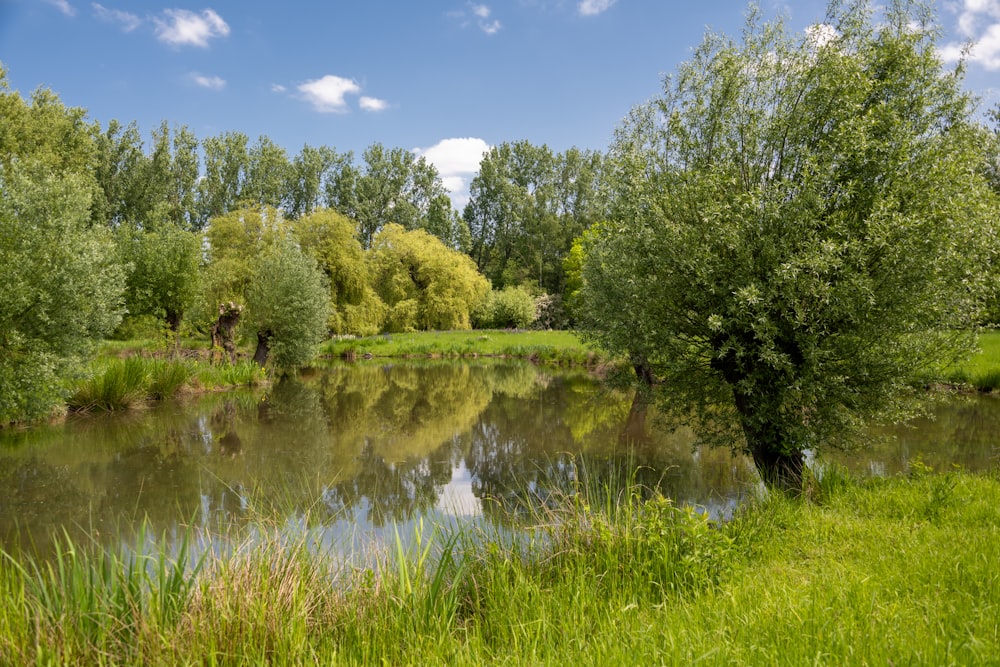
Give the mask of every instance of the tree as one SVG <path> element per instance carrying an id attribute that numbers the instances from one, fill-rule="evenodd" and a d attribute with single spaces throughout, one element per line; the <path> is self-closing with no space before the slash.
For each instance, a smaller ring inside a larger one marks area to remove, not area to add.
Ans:
<path id="1" fill-rule="evenodd" d="M 284 205 L 285 212 L 293 220 L 309 214 L 322 207 L 322 197 L 326 188 L 343 168 L 350 163 L 351 154 L 339 154 L 334 149 L 324 146 L 317 148 L 305 145 L 300 152 L 293 158 L 288 171 Z"/>
<path id="2" fill-rule="evenodd" d="M 571 248 L 572 241 L 601 216 L 597 186 L 602 158 L 599 154 L 573 148 L 563 153 L 555 154 L 546 146 L 534 146 L 524 140 L 494 147 L 483 157 L 479 172 L 470 185 L 470 200 L 463 213 L 471 237 L 470 254 L 479 268 L 497 288 L 532 282 L 546 292 L 558 295 L 564 290 L 562 263 Z"/>
<path id="3" fill-rule="evenodd" d="M 79 356 L 95 338 L 112 331 L 122 316 L 123 272 L 115 257 L 114 245 L 106 228 L 90 226 L 91 181 L 73 174 L 57 175 L 42 165 L 28 166 L 15 159 L 0 174 L 0 272 L 4 277 L 0 284 L 0 425 L 44 416 L 65 396 L 64 378 L 74 370 Z"/>
<path id="4" fill-rule="evenodd" d="M 985 138 L 987 158 L 986 167 L 986 176 L 994 192 L 1000 195 L 1000 104 L 997 104 L 994 108 L 989 111 L 989 117 L 993 124 L 992 131 L 986 131 Z"/>
<path id="5" fill-rule="evenodd" d="M 95 127 L 95 142 L 97 155 L 94 173 L 100 189 L 100 195 L 94 198 L 92 205 L 92 221 L 96 224 L 114 228 L 126 222 L 134 223 L 143 218 L 149 207 L 145 198 L 146 184 L 144 171 L 147 158 L 144 154 L 142 140 L 137 125 L 133 122 L 123 127 L 117 120 L 111 120 L 105 132 Z"/>
<path id="6" fill-rule="evenodd" d="M 387 224 L 397 224 L 408 230 L 428 227 L 432 204 L 447 194 L 436 168 L 423 157 L 416 158 L 411 151 L 399 148 L 387 149 L 377 142 L 364 151 L 364 169 L 346 163 L 329 183 L 327 189 L 327 205 L 357 222 L 359 238 L 364 248 L 370 248 L 376 234 Z"/>
<path id="7" fill-rule="evenodd" d="M 341 334 L 372 335 L 378 333 L 385 316 L 386 308 L 370 285 L 369 269 L 365 254 L 357 237 L 357 225 L 339 213 L 330 209 L 321 209 L 296 221 L 294 228 L 294 234 L 304 252 L 316 260 L 326 276 L 329 287 L 329 302 L 328 327 L 332 333 Z"/>
<path id="8" fill-rule="evenodd" d="M 254 261 L 271 247 L 284 241 L 289 232 L 287 224 L 277 209 L 254 207 L 238 209 L 211 219 L 206 231 L 208 262 L 204 278 L 204 292 L 206 312 L 214 318 L 219 304 L 231 301 L 241 303 L 254 274 Z"/>
<path id="9" fill-rule="evenodd" d="M 249 150 L 248 156 L 249 160 L 246 178 L 240 191 L 239 200 L 242 205 L 268 206 L 274 208 L 280 207 L 285 199 L 292 172 L 286 151 L 265 136 L 261 136 Z"/>
<path id="10" fill-rule="evenodd" d="M 198 198 L 200 206 L 199 226 L 203 226 L 211 218 L 223 215 L 236 209 L 240 202 L 250 167 L 250 158 L 248 150 L 249 139 L 245 134 L 238 132 L 230 132 L 214 137 L 209 137 L 202 142 L 204 157 L 205 174 L 198 186 Z"/>
<path id="11" fill-rule="evenodd" d="M 126 225 L 119 228 L 119 247 L 125 264 L 131 267 L 128 274 L 126 298 L 129 313 L 133 315 L 152 315 L 164 321 L 174 336 L 179 332 L 180 324 L 186 312 L 194 303 L 198 294 L 201 265 L 201 246 L 199 234 L 180 228 L 172 222 L 165 222 L 145 230 Z"/>
<path id="12" fill-rule="evenodd" d="M 289 239 L 271 246 L 255 262 L 253 277 L 246 292 L 246 310 L 248 321 L 256 333 L 258 343 L 253 360 L 263 367 L 270 356 L 279 368 L 299 367 L 313 358 L 316 346 L 326 335 L 327 308 L 329 304 L 328 289 L 322 272 L 314 260 L 306 255 Z"/>
<path id="13" fill-rule="evenodd" d="M 375 238 L 369 255 L 374 289 L 388 308 L 386 330 L 395 331 L 469 329 L 470 325 L 470 314 L 488 294 L 490 287 L 489 282 L 477 272 L 475 266 L 467 256 L 444 245 L 441 241 L 422 230 L 407 231 L 400 226 L 392 224 L 385 227 Z"/>
<path id="14" fill-rule="evenodd" d="M 645 361 L 664 408 L 677 419 L 692 419 L 705 441 L 724 442 L 751 455 L 766 484 L 787 489 L 800 488 L 806 450 L 848 446 L 866 419 L 898 419 L 910 413 L 914 373 L 964 356 L 975 345 L 972 329 L 992 278 L 986 269 L 996 252 L 997 203 L 983 179 L 981 144 L 959 73 L 944 71 L 935 50 L 933 17 L 918 1 L 892 0 L 877 18 L 868 2 L 831 3 L 826 22 L 797 37 L 751 12 L 741 42 L 711 34 L 665 86 L 663 96 L 634 111 L 618 133 L 610 158 L 611 215 L 584 246 L 584 314 L 590 338 L 609 349 Z"/>

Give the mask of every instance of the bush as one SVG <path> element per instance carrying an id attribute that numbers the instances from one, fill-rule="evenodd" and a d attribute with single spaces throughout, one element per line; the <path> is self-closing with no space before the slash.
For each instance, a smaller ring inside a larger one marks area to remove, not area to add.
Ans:
<path id="1" fill-rule="evenodd" d="M 476 329 L 526 328 L 536 320 L 535 299 L 524 287 L 507 287 L 502 290 L 490 292 L 473 314 L 473 323 Z"/>

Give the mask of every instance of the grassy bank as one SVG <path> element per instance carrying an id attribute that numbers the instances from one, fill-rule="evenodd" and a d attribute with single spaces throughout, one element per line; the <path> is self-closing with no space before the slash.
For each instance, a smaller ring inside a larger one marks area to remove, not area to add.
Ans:
<path id="1" fill-rule="evenodd" d="M 233 364 L 223 363 L 214 365 L 205 361 L 179 358 L 162 358 L 143 356 L 131 356 L 120 358 L 104 353 L 91 363 L 90 371 L 85 378 L 76 382 L 67 401 L 67 408 L 77 412 L 110 411 L 132 408 L 153 401 L 167 399 L 183 393 L 220 390 L 241 386 L 258 386 L 268 381 L 264 369 L 246 359 Z"/>
<path id="2" fill-rule="evenodd" d="M 726 525 L 714 525 L 697 513 L 660 499 L 567 498 L 563 505 L 532 517 L 535 528 L 512 538 L 472 526 L 424 527 L 418 536 L 389 548 L 375 569 L 349 567 L 331 551 L 271 531 L 227 555 L 211 557 L 197 564 L 163 554 L 138 559 L 67 546 L 54 563 L 38 564 L 10 559 L 0 569 L 0 664 L 625 664 L 990 664 L 1000 650 L 1000 478 L 962 473 L 913 477 L 854 482 L 832 474 L 815 486 L 808 502 L 774 498 L 758 503 Z"/>
<path id="3" fill-rule="evenodd" d="M 434 357 L 453 358 L 479 356 L 503 357 L 531 359 L 542 363 L 595 364 L 600 356 L 585 346 L 574 332 L 564 331 L 472 330 L 464 331 L 417 332 L 401 334 L 389 334 L 360 338 L 332 339 L 323 345 L 320 354 L 337 358 L 380 357 Z"/>
<path id="4" fill-rule="evenodd" d="M 981 350 L 967 361 L 947 371 L 946 378 L 949 382 L 959 385 L 968 385 L 980 391 L 992 391 L 1000 389 L 1000 331 L 991 331 L 980 333 L 978 341 Z"/>

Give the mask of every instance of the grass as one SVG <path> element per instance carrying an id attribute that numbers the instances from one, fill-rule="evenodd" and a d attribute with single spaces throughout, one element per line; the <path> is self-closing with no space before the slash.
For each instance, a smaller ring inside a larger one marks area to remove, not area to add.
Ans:
<path id="1" fill-rule="evenodd" d="M 386 334 L 368 337 L 332 339 L 322 346 L 321 354 L 325 356 L 354 358 L 367 356 L 382 357 L 465 357 L 485 356 L 531 359 L 542 363 L 593 364 L 599 360 L 599 356 L 570 331 L 472 330 L 468 331 L 415 332 L 399 334 Z"/>
<path id="2" fill-rule="evenodd" d="M 1000 388 L 1000 331 L 986 331 L 979 334 L 979 340 L 980 351 L 967 361 L 947 371 L 946 376 L 947 381 L 960 385 L 969 385 L 980 391 L 994 391 Z"/>
<path id="3" fill-rule="evenodd" d="M 380 664 L 623 664 L 996 664 L 1000 645 L 1000 478 L 955 472 L 933 476 L 918 468 L 913 476 L 859 481 L 831 471 L 815 482 L 810 500 L 762 499 L 722 525 L 658 496 L 643 502 L 638 488 L 619 497 L 600 492 L 573 496 L 532 516 L 529 529 L 511 533 L 469 524 L 442 526 L 418 524 L 413 535 L 397 535 L 374 567 L 354 566 L 332 548 L 261 525 L 253 539 L 195 563 L 181 555 L 111 556 L 67 544 L 50 563 L 8 557 L 0 571 L 0 664 L 217 664 L 221 665 Z"/>
<path id="4" fill-rule="evenodd" d="M 265 370 L 247 359 L 234 364 L 225 363 L 216 365 L 182 359 L 171 359 L 136 356 L 122 358 L 103 356 L 94 361 L 94 372 L 75 386 L 67 403 L 68 409 L 79 412 L 113 411 L 138 407 L 152 401 L 168 399 L 186 391 L 209 391 L 241 386 L 258 386 L 268 381 Z"/>

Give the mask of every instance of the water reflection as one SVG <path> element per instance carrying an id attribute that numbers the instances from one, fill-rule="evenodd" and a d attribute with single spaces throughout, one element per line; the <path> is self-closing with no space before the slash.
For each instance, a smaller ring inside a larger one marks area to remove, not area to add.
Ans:
<path id="1" fill-rule="evenodd" d="M 660 429 L 650 411 L 629 396 L 605 390 L 585 374 L 508 363 L 337 365 L 278 382 L 270 391 L 209 395 L 140 412 L 74 419 L 29 431 L 0 433 L 0 548 L 13 549 L 19 541 L 45 552 L 54 533 L 104 543 L 133 540 L 135 525 L 145 517 L 155 534 L 174 534 L 189 523 L 223 533 L 264 512 L 278 512 L 286 521 L 305 516 L 313 526 L 334 527 L 351 535 L 434 514 L 482 517 L 502 523 L 583 485 L 638 483 L 684 502 L 703 505 L 721 515 L 731 511 L 738 499 L 758 485 L 750 462 L 722 450 L 694 451 L 690 431 Z M 891 474 L 902 470 L 916 453 L 937 469 L 956 463 L 973 470 L 996 466 L 1000 413 L 996 400 L 976 399 L 945 406 L 933 422 L 921 422 L 867 455 L 835 459 L 852 469 Z"/>

